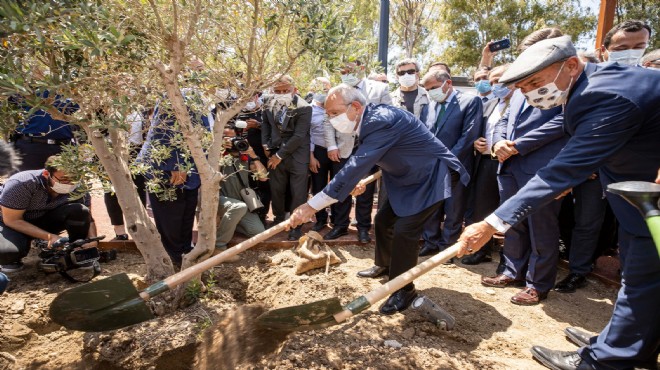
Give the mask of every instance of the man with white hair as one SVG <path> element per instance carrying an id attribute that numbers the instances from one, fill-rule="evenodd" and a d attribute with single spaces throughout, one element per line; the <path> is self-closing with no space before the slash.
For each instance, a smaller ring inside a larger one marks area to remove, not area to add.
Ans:
<path id="1" fill-rule="evenodd" d="M 329 91 L 325 106 L 330 124 L 340 133 L 357 133 L 359 145 L 344 167 L 325 188 L 306 203 L 295 209 L 290 218 L 291 226 L 296 227 L 310 218 L 316 211 L 345 198 L 354 190 L 353 194 L 364 191 L 364 187 L 354 189 L 360 179 L 369 173 L 375 164 L 383 171 L 383 180 L 389 192 L 389 196 L 378 212 L 375 218 L 376 258 L 371 277 L 376 277 L 389 272 L 389 279 L 394 278 L 416 265 L 419 246 L 418 242 L 426 219 L 441 206 L 443 202 L 451 193 L 449 169 L 458 172 L 463 183 L 468 184 L 469 175 L 453 154 L 428 130 L 423 122 L 402 110 L 388 105 L 367 105 L 365 97 L 356 89 L 346 84 L 340 84 Z M 380 313 L 388 315 L 405 310 L 416 296 L 415 286 L 411 283 L 391 295 L 380 308 Z"/>

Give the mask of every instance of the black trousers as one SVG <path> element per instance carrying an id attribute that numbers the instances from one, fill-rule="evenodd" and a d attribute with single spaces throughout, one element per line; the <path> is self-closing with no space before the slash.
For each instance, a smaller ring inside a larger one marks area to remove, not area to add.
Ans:
<path id="1" fill-rule="evenodd" d="M 329 159 L 327 155 L 327 148 L 316 145 L 314 151 L 314 156 L 318 161 L 320 165 L 317 173 L 311 172 L 311 184 L 312 194 L 314 195 L 321 191 L 328 184 L 329 180 L 335 176 L 338 162 L 334 162 Z M 316 218 L 317 222 L 327 223 L 328 219 L 328 213 L 326 208 L 323 208 L 316 213 Z M 333 215 L 335 213 L 333 204 Z"/>
<path id="2" fill-rule="evenodd" d="M 360 230 L 369 230 L 372 224 L 372 220 L 371 216 L 373 208 L 373 202 L 376 185 L 373 182 L 366 186 L 365 192 L 357 197 L 355 201 L 355 214 L 357 222 L 357 228 Z M 332 209 L 334 217 L 334 223 L 335 227 L 341 227 L 348 228 L 350 221 L 350 212 L 353 198 L 349 195 L 345 200 L 333 204 Z M 334 173 L 338 173 L 348 160 L 342 158 L 340 162 L 333 162 Z M 373 167 L 369 174 L 374 173 L 378 171 L 378 167 Z"/>
<path id="3" fill-rule="evenodd" d="M 38 219 L 30 220 L 28 222 L 52 234 L 58 234 L 66 230 L 70 240 L 74 240 L 83 239 L 87 237 L 91 220 L 91 214 L 89 208 L 80 203 L 69 203 L 60 206 L 48 212 Z M 0 264 L 9 264 L 18 262 L 28 254 L 30 249 L 30 243 L 33 238 L 8 227 L 4 223 L 0 222 Z"/>
<path id="4" fill-rule="evenodd" d="M 465 215 L 465 224 L 468 225 L 482 221 L 489 215 L 496 210 L 500 203 L 498 182 L 497 181 L 497 171 L 499 162 L 490 158 L 490 155 L 481 155 L 468 190 L 468 206 Z M 483 247 L 485 252 L 489 252 L 492 250 L 493 238 Z"/>
<path id="5" fill-rule="evenodd" d="M 307 201 L 308 195 L 308 183 L 307 179 L 309 170 L 309 163 L 300 163 L 290 157 L 283 160 L 275 169 L 269 170 L 272 211 L 275 217 L 276 222 L 284 221 L 287 210 L 293 210 Z M 291 190 L 291 203 L 287 205 L 287 189 Z"/>
<path id="6" fill-rule="evenodd" d="M 160 234 L 163 245 L 172 260 L 174 264 L 180 265 L 182 261 L 182 255 L 191 251 L 195 212 L 198 201 L 198 189 L 189 190 L 185 189 L 177 189 L 176 194 L 176 199 L 167 201 L 159 200 L 155 194 L 150 193 L 148 194 L 154 217 L 155 224 Z"/>
<path id="7" fill-rule="evenodd" d="M 20 156 L 21 160 L 21 164 L 19 166 L 19 171 L 44 169 L 47 158 L 53 155 L 61 154 L 62 149 L 60 144 L 53 144 L 30 142 L 19 138 L 17 141 L 13 143 L 14 147 Z"/>
<path id="8" fill-rule="evenodd" d="M 431 215 L 443 206 L 444 201 L 437 202 L 420 212 L 410 216 L 401 217 L 397 216 L 391 207 L 389 201 L 386 201 L 376 215 L 375 220 L 375 232 L 376 242 L 375 265 L 383 267 L 389 267 L 389 276 L 390 280 L 400 275 L 417 264 L 419 249 L 419 241 L 425 224 Z M 411 288 L 415 285 L 411 283 L 404 288 Z"/>

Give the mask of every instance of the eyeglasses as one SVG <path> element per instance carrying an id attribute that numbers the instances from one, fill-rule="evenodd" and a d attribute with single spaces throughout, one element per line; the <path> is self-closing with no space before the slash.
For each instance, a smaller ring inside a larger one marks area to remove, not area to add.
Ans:
<path id="1" fill-rule="evenodd" d="M 415 69 L 411 69 L 403 71 L 398 71 L 395 73 L 399 76 L 405 76 L 403 75 L 408 74 L 412 75 L 417 73 L 418 71 Z"/>
<path id="2" fill-rule="evenodd" d="M 57 181 L 58 183 L 65 184 L 72 184 L 72 181 L 68 179 L 64 180 L 57 177 L 55 175 L 51 175 L 51 177 Z"/>

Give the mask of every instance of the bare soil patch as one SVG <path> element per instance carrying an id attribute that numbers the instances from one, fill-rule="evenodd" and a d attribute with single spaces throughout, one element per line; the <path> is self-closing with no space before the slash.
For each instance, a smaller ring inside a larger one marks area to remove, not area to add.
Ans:
<path id="1" fill-rule="evenodd" d="M 224 264 L 214 269 L 207 280 L 207 291 L 202 293 L 198 302 L 173 314 L 117 331 L 98 333 L 83 333 L 66 330 L 51 321 L 48 315 L 49 304 L 57 293 L 72 286 L 58 275 L 46 275 L 36 270 L 36 255 L 29 256 L 25 270 L 12 276 L 11 289 L 0 297 L 0 370 L 9 369 L 242 369 L 542 369 L 532 358 L 529 349 L 534 343 L 565 350 L 576 349 L 561 333 L 566 326 L 576 326 L 592 332 L 599 332 L 608 321 L 617 290 L 591 279 L 587 287 L 573 294 L 552 293 L 541 305 L 530 307 L 515 306 L 508 301 L 517 288 L 493 289 L 481 286 L 479 281 L 481 274 L 491 274 L 496 266 L 495 262 L 472 267 L 460 265 L 440 266 L 416 281 L 417 289 L 455 317 L 457 325 L 453 331 L 443 331 L 411 310 L 391 316 L 383 316 L 373 307 L 344 323 L 323 330 L 291 333 L 287 336 L 260 331 L 255 327 L 254 318 L 265 309 L 301 304 L 337 296 L 345 304 L 386 280 L 360 279 L 355 273 L 373 264 L 373 246 L 347 246 L 333 248 L 343 263 L 331 266 L 327 276 L 322 268 L 299 276 L 295 274 L 296 256 L 292 250 L 251 250 L 244 252 L 238 262 Z M 101 278 L 125 271 L 137 282 L 145 272 L 139 254 L 121 253 L 116 260 L 104 265 Z M 401 349 L 385 345 L 391 339 L 401 344 Z"/>

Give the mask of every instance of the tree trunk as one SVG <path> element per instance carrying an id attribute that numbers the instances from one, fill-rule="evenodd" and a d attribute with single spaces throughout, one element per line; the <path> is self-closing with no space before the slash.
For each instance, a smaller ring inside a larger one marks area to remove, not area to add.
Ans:
<path id="1" fill-rule="evenodd" d="M 82 125 L 86 132 L 102 165 L 110 178 L 125 218 L 127 231 L 133 239 L 147 266 L 147 272 L 145 279 L 149 282 L 158 281 L 174 273 L 173 265 L 161 242 L 160 236 L 154 224 L 149 217 L 137 194 L 127 162 L 121 157 L 111 151 L 102 135 L 91 130 L 88 125 Z M 116 142 L 112 144 L 119 146 L 125 143 Z"/>

